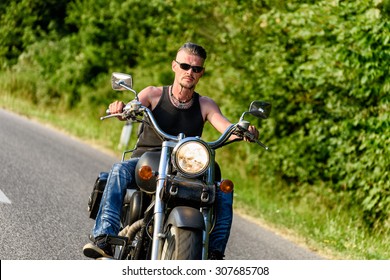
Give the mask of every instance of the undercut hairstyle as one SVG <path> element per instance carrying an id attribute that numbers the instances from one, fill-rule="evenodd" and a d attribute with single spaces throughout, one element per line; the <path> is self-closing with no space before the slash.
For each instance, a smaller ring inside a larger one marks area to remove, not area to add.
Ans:
<path id="1" fill-rule="evenodd" d="M 179 48 L 178 52 L 180 52 L 182 50 L 186 51 L 187 53 L 201 57 L 204 60 L 206 60 L 207 56 L 206 50 L 201 46 L 197 44 L 190 42 L 186 42 L 184 45 Z"/>

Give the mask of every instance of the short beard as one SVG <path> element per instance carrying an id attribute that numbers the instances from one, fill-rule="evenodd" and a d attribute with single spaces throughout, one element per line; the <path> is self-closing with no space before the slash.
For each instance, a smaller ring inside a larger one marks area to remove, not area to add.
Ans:
<path id="1" fill-rule="evenodd" d="M 182 92 L 184 88 L 190 90 L 194 89 L 195 87 L 195 85 L 190 86 L 192 87 L 187 87 L 181 83 L 179 83 L 179 84 L 181 88 L 180 92 Z"/>

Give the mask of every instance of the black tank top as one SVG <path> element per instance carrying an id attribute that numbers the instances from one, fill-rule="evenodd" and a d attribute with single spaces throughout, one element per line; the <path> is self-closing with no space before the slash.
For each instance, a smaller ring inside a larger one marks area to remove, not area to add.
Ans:
<path id="1" fill-rule="evenodd" d="M 179 133 L 183 133 L 187 136 L 197 136 L 201 137 L 203 129 L 204 123 L 200 108 L 199 95 L 198 93 L 194 92 L 194 100 L 192 106 L 187 109 L 180 109 L 174 106 L 170 100 L 169 95 L 169 87 L 164 85 L 162 95 L 156 107 L 152 111 L 153 114 L 160 128 L 165 132 L 176 137 Z M 141 125 L 136 149 L 133 153 L 132 157 L 138 157 L 148 150 L 153 150 L 161 148 L 162 140 L 149 125 Z"/>

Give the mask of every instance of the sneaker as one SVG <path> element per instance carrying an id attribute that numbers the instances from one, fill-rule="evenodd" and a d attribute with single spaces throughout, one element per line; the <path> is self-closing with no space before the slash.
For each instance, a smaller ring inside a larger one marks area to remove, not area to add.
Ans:
<path id="1" fill-rule="evenodd" d="M 224 256 L 225 257 L 221 252 L 217 251 L 211 251 L 213 252 L 209 252 L 208 259 L 211 260 L 224 260 Z"/>
<path id="2" fill-rule="evenodd" d="M 102 258 L 113 258 L 112 247 L 110 244 L 106 243 L 106 236 L 102 236 L 96 238 L 94 243 L 90 243 L 86 244 L 83 248 L 83 252 L 85 256 L 91 258 L 95 259 Z"/>

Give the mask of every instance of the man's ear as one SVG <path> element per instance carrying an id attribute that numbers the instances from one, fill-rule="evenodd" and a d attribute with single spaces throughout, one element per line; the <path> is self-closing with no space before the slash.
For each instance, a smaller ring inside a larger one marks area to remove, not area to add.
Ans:
<path id="1" fill-rule="evenodd" d="M 177 63 L 173 60 L 172 61 L 171 67 L 173 72 L 175 72 L 175 68 Z"/>

